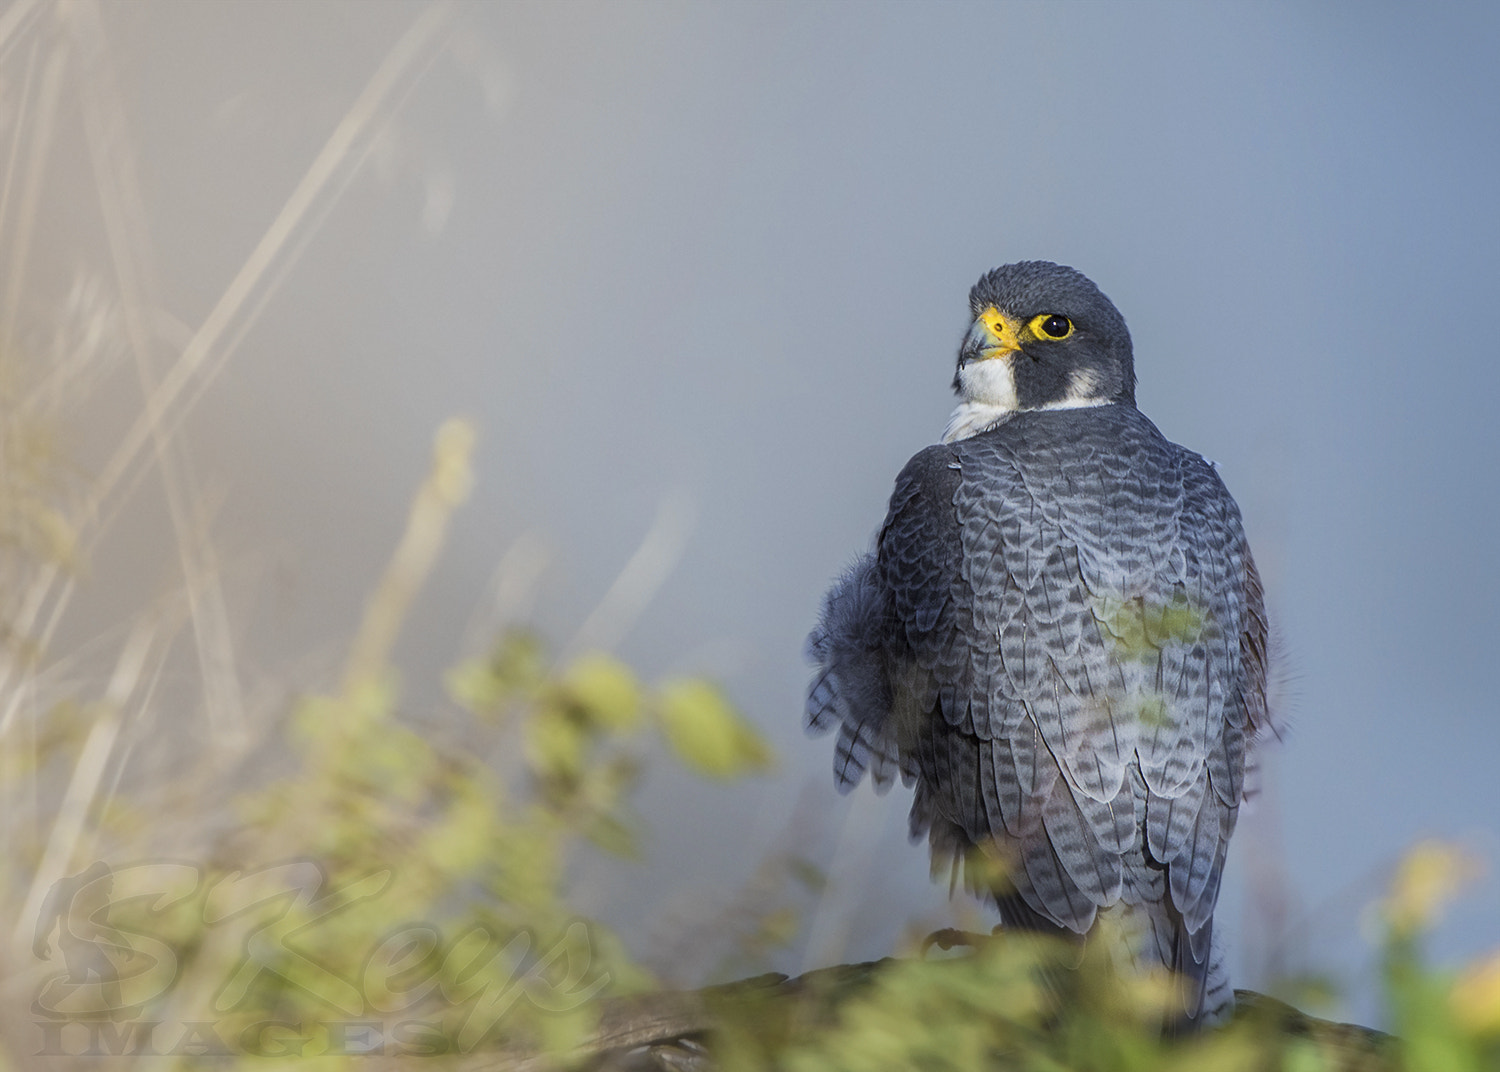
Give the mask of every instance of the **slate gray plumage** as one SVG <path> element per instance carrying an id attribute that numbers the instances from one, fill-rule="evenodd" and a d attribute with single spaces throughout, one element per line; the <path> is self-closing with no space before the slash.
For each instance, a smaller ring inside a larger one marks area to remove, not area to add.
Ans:
<path id="1" fill-rule="evenodd" d="M 839 728 L 833 770 L 844 792 L 869 771 L 878 788 L 889 787 L 897 771 L 914 789 L 912 836 L 927 835 L 936 861 L 958 859 L 975 846 L 992 846 L 1008 862 L 1013 888 L 991 890 L 1007 926 L 1086 934 L 1104 911 L 1141 929 L 1145 953 L 1185 978 L 1189 1022 L 1215 1021 L 1233 1004 L 1213 937 L 1212 919 L 1227 847 L 1242 800 L 1247 750 L 1265 723 L 1266 626 L 1261 589 L 1235 504 L 1209 462 L 1166 439 L 1135 407 L 1130 335 L 1114 306 L 1082 274 L 1043 262 L 1026 262 L 989 272 L 970 294 L 975 323 L 959 359 L 960 405 L 947 442 L 920 451 L 900 473 L 874 552 L 858 561 L 830 591 L 808 648 L 819 669 L 809 694 L 806 720 L 814 732 Z"/>

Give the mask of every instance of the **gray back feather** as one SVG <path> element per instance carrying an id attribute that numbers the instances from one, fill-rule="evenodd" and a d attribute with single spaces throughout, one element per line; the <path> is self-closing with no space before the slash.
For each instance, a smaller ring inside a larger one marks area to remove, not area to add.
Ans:
<path id="1" fill-rule="evenodd" d="M 1010 863 L 1012 889 L 993 891 L 1008 924 L 1086 934 L 1101 910 L 1127 906 L 1148 937 L 1147 954 L 1189 980 L 1189 1015 L 1211 1014 L 1225 986 L 1212 942 L 1212 917 L 1226 852 L 1242 798 L 1247 747 L 1268 723 L 1264 697 L 1267 632 L 1261 591 L 1236 506 L 1208 462 L 1166 440 L 1132 405 L 1019 414 L 989 432 L 918 453 L 899 475 L 875 554 L 859 560 L 830 590 L 808 650 L 818 669 L 808 700 L 809 729 L 839 729 L 834 774 L 845 791 L 868 769 L 883 788 L 898 770 L 917 783 L 911 817 L 913 835 L 927 835 L 936 859 L 958 858 L 975 845 L 997 849 Z"/>

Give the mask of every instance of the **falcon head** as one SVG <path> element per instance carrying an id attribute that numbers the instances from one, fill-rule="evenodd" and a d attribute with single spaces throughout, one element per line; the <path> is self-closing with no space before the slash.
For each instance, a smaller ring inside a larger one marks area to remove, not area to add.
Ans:
<path id="1" fill-rule="evenodd" d="M 970 291 L 973 322 L 959 353 L 953 387 L 962 400 L 959 414 L 969 410 L 964 434 L 971 435 L 1017 411 L 1087 407 L 1117 402 L 1134 405 L 1134 376 L 1131 339 L 1123 317 L 1105 295 L 1085 276 L 1069 267 L 1039 260 L 1004 265 L 985 274 Z"/>

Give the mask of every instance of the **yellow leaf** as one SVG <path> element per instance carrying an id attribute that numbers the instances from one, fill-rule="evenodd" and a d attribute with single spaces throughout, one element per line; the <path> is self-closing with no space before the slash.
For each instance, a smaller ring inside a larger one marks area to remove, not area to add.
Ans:
<path id="1" fill-rule="evenodd" d="M 1385 902 L 1384 911 L 1388 924 L 1398 933 L 1411 934 L 1432 922 L 1463 885 L 1476 876 L 1478 868 L 1473 857 L 1458 846 L 1430 840 L 1418 843 L 1401 862 Z"/>
<path id="2" fill-rule="evenodd" d="M 539 714 L 526 724 L 524 739 L 524 753 L 533 770 L 548 776 L 571 776 L 577 773 L 582 765 L 586 740 L 583 730 L 569 719 L 556 712 Z"/>
<path id="3" fill-rule="evenodd" d="M 750 771 L 764 769 L 770 765 L 771 751 L 760 734 L 735 711 L 717 689 L 700 679 L 680 679 L 666 683 L 659 693 L 659 711 L 662 727 L 672 748 L 684 762 L 702 773 L 718 778 L 731 778 Z"/>
<path id="4" fill-rule="evenodd" d="M 583 655 L 569 667 L 562 682 L 568 698 L 584 711 L 588 720 L 615 730 L 627 730 L 638 722 L 641 702 L 640 689 L 633 672 L 620 661 L 602 652 Z"/>
<path id="5" fill-rule="evenodd" d="M 1467 1029 L 1477 1034 L 1500 1033 L 1500 951 L 1496 951 L 1465 969 L 1455 982 L 1450 994 L 1450 1002 L 1456 1019 Z"/>
<path id="6" fill-rule="evenodd" d="M 474 713 L 487 713 L 497 708 L 505 695 L 503 686 L 485 660 L 475 659 L 463 663 L 449 670 L 445 676 L 444 682 L 448 695 L 455 702 Z"/>

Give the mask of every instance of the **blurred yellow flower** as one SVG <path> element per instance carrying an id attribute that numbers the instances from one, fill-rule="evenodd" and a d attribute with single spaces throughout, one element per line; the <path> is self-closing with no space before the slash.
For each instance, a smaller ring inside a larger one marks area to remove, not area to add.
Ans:
<path id="1" fill-rule="evenodd" d="M 1477 1034 L 1500 1033 L 1500 949 L 1472 964 L 1461 973 L 1450 992 L 1450 1002 L 1454 1016 L 1463 1027 Z"/>
<path id="2" fill-rule="evenodd" d="M 1410 935 L 1433 922 L 1445 906 L 1465 884 L 1477 877 L 1479 870 L 1478 862 L 1469 852 L 1453 844 L 1430 840 L 1418 843 L 1401 861 L 1383 907 L 1385 917 L 1390 927 L 1399 935 Z"/>

